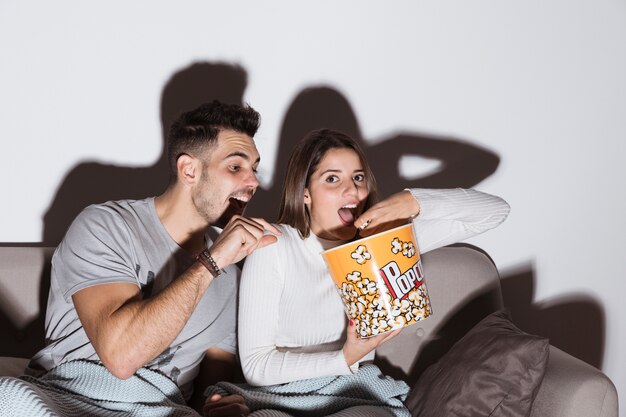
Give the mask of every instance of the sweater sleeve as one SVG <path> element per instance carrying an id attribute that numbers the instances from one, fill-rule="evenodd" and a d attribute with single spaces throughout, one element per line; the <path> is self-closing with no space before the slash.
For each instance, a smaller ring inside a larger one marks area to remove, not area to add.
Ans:
<path id="1" fill-rule="evenodd" d="M 352 373 L 346 362 L 342 350 L 308 353 L 293 352 L 286 349 L 278 349 L 276 342 L 280 319 L 281 305 L 290 304 L 289 295 L 285 293 L 283 264 L 290 261 L 285 256 L 283 242 L 279 242 L 256 251 L 246 258 L 240 286 L 238 327 L 239 351 L 243 373 L 248 383 L 252 385 L 262 386 L 279 384 L 304 379 L 335 375 L 346 375 Z"/>
<path id="2" fill-rule="evenodd" d="M 422 253 L 464 240 L 482 233 L 499 225 L 507 218 L 510 210 L 508 203 L 499 197 L 471 189 L 458 189 L 408 189 L 420 204 L 420 213 L 414 220 L 414 226 L 420 251 Z"/>

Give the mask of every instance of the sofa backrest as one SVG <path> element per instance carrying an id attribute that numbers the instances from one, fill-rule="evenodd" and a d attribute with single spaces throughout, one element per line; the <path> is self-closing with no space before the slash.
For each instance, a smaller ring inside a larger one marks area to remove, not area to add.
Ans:
<path id="1" fill-rule="evenodd" d="M 3 336 L 0 345 L 0 356 L 7 356 L 30 357 L 44 345 L 44 319 L 50 279 L 50 261 L 54 251 L 53 247 L 14 247 L 0 247 L 0 332 Z"/>
<path id="2" fill-rule="evenodd" d="M 402 333 L 377 350 L 377 363 L 386 374 L 413 382 L 426 367 L 437 360 L 475 324 L 488 314 L 502 307 L 498 270 L 488 256 L 478 249 L 464 245 L 442 248 L 423 255 L 423 264 L 426 284 L 430 295 L 434 315 L 404 329 Z M 0 331 L 3 336 L 0 346 L 0 356 L 30 357 L 44 345 L 44 319 L 50 280 L 50 262 L 54 247 L 0 247 Z"/>
<path id="3" fill-rule="evenodd" d="M 468 245 L 456 245 L 435 250 L 422 256 L 424 275 L 433 311 L 431 316 L 415 324 L 408 326 L 397 336 L 378 348 L 376 362 L 384 374 L 406 380 L 411 387 L 426 367 L 435 362 L 444 354 L 469 330 L 484 317 L 503 307 L 498 271 L 491 259 L 483 251 Z"/>

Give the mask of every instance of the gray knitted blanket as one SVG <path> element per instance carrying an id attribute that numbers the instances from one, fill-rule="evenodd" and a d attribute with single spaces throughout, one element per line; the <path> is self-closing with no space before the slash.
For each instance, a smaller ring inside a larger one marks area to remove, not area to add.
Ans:
<path id="1" fill-rule="evenodd" d="M 133 376 L 126 380 L 115 378 L 101 363 L 84 360 L 77 360 L 64 363 L 37 378 L 24 376 L 18 378 L 6 377 L 0 378 L 0 416 L 7 417 L 12 416 L 72 417 L 87 416 L 110 417 L 147 416 L 154 417 L 198 417 L 198 413 L 186 406 L 181 393 L 173 381 L 159 372 L 145 368 L 139 369 Z"/>
<path id="2" fill-rule="evenodd" d="M 238 394 L 244 398 L 254 417 L 308 417 L 331 416 L 335 417 L 366 416 L 410 417 L 410 413 L 403 403 L 409 391 L 408 385 L 402 381 L 398 381 L 383 375 L 375 365 L 368 364 L 361 367 L 356 374 L 343 376 L 326 377 L 296 381 L 284 384 L 264 387 L 254 387 L 247 384 L 237 384 L 221 382 L 206 389 L 203 395 L 210 396 L 216 393 L 222 395 Z"/>

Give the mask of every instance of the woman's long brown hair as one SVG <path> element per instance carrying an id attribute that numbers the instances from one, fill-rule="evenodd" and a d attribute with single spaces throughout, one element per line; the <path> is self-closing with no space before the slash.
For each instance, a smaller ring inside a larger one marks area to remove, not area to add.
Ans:
<path id="1" fill-rule="evenodd" d="M 304 201 L 304 191 L 308 184 L 311 176 L 326 153 L 332 149 L 350 149 L 356 152 L 362 164 L 368 186 L 368 195 L 365 205 L 365 211 L 377 202 L 377 190 L 375 178 L 361 148 L 355 140 L 343 133 L 328 129 L 310 131 L 296 146 L 290 156 L 288 164 L 280 203 L 278 223 L 290 225 L 299 231 L 300 236 L 304 239 L 310 235 L 310 216 Z"/>

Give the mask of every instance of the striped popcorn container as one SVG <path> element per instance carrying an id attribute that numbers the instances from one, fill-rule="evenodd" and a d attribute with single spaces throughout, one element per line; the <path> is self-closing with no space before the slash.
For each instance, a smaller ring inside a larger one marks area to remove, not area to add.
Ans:
<path id="1" fill-rule="evenodd" d="M 415 323 L 430 316 L 432 311 L 426 286 L 419 252 L 412 224 L 407 224 L 321 252 L 345 306 L 347 316 L 355 321 L 358 337 L 365 338 L 380 334 Z"/>

